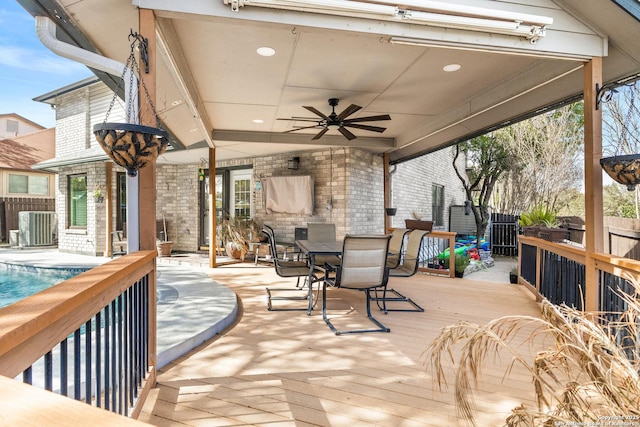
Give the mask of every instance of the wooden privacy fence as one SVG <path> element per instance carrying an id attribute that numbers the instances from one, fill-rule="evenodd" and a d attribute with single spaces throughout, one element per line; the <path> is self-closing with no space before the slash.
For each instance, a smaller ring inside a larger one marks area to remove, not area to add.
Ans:
<path id="1" fill-rule="evenodd" d="M 55 199 L 51 198 L 6 197 L 2 197 L 0 200 L 0 242 L 8 242 L 9 238 L 9 230 L 17 230 L 19 225 L 19 212 L 26 211 L 55 211 Z"/>

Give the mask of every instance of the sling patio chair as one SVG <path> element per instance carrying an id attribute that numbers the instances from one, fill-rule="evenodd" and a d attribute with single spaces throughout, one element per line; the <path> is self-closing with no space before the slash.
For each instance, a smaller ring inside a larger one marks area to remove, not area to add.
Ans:
<path id="1" fill-rule="evenodd" d="M 315 282 L 319 281 L 319 276 L 314 272 L 311 276 L 311 283 L 309 283 L 310 272 L 310 268 L 306 261 L 302 261 L 286 260 L 280 257 L 277 250 L 277 245 L 274 232 L 272 228 L 268 226 L 264 226 L 263 231 L 269 242 L 274 267 L 277 275 L 284 278 L 297 278 L 296 288 L 266 288 L 267 296 L 267 309 L 270 311 L 306 311 L 311 305 L 299 308 L 274 308 L 272 304 L 273 300 L 295 300 L 306 301 L 309 297 L 313 298 L 312 292 L 305 293 L 304 295 L 274 296 L 272 292 L 282 291 L 285 292 L 303 292 L 304 286 L 308 286 L 312 287 Z M 302 286 L 299 282 L 302 277 L 304 280 Z"/>
<path id="2" fill-rule="evenodd" d="M 372 292 L 377 289 L 384 293 L 388 279 L 388 270 L 386 266 L 390 235 L 348 235 L 344 238 L 341 262 L 338 266 L 325 264 L 325 275 L 322 288 L 322 312 L 324 320 L 332 331 L 337 335 L 353 333 L 380 332 L 390 332 L 390 330 L 372 316 L 370 307 L 372 298 Z M 327 287 L 331 287 L 363 291 L 366 296 L 366 310 L 367 318 L 378 327 L 377 328 L 365 329 L 338 330 L 331 321 L 327 313 Z"/>
<path id="3" fill-rule="evenodd" d="M 390 268 L 389 273 L 389 277 L 410 277 L 416 274 L 418 270 L 419 264 L 420 253 L 424 238 L 430 231 L 416 229 L 409 232 L 406 247 L 402 259 L 402 263 L 398 265 L 394 268 Z M 425 312 L 423 308 L 409 298 L 392 288 L 386 290 L 387 294 L 392 294 L 393 296 L 384 295 L 384 298 L 375 297 L 380 309 L 387 313 L 388 311 L 421 312 Z M 390 308 L 385 304 L 388 302 L 392 303 L 397 302 L 408 302 L 413 308 L 408 309 Z M 384 299 L 384 306 L 379 304 Z"/>
<path id="4" fill-rule="evenodd" d="M 387 259 L 387 267 L 391 269 L 398 267 L 402 258 L 402 254 L 404 243 L 405 237 L 409 230 L 404 228 L 397 228 L 393 230 L 391 239 L 389 243 L 389 251 Z"/>

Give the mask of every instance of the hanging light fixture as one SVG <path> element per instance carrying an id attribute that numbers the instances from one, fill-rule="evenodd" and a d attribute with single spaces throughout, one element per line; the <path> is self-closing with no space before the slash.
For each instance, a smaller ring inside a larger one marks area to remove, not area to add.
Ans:
<path id="1" fill-rule="evenodd" d="M 103 123 L 95 125 L 93 130 L 97 141 L 108 156 L 117 164 L 125 168 L 130 176 L 136 176 L 138 170 L 146 166 L 149 162 L 153 162 L 166 150 L 168 143 L 168 133 L 160 127 L 160 122 L 147 89 L 142 78 L 138 64 L 135 58 L 135 51 L 137 46 L 148 73 L 147 39 L 132 31 L 128 39 L 134 39 L 131 45 L 131 52 L 126 64 L 122 77 L 123 82 L 127 72 L 131 71 L 130 75 L 133 81 L 133 73 L 137 73 L 139 81 L 143 88 L 157 124 L 157 128 L 137 124 L 137 95 L 138 89 L 136 85 L 130 84 L 129 89 L 126 115 L 128 123 L 107 123 L 108 118 L 117 97 L 117 91 L 114 91 L 114 97 L 111 102 Z"/>
<path id="2" fill-rule="evenodd" d="M 294 157 L 289 160 L 288 161 L 287 165 L 289 170 L 297 170 L 299 166 L 300 158 L 298 157 Z"/>
<path id="3" fill-rule="evenodd" d="M 602 104 L 611 100 L 614 94 L 618 92 L 616 89 L 620 86 L 627 86 L 631 88 L 629 93 L 628 112 L 621 124 L 621 131 L 619 137 L 619 142 L 614 156 L 600 158 L 600 164 L 604 171 L 616 182 L 626 186 L 628 191 L 633 191 L 640 182 L 640 153 L 618 155 L 618 151 L 626 142 L 630 127 L 633 114 L 635 110 L 635 94 L 637 81 L 640 80 L 640 74 L 636 74 L 620 81 L 608 84 L 602 86 L 596 85 L 596 108 L 599 108 Z"/>

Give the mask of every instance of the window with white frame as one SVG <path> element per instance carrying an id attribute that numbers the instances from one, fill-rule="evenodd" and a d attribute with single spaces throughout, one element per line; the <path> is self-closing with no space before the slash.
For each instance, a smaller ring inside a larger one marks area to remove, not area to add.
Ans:
<path id="1" fill-rule="evenodd" d="M 68 228 L 86 228 L 87 224 L 87 174 L 69 175 L 68 178 L 68 189 L 67 208 Z"/>
<path id="2" fill-rule="evenodd" d="M 436 184 L 432 184 L 432 218 L 435 226 L 440 226 L 444 225 L 444 186 Z"/>

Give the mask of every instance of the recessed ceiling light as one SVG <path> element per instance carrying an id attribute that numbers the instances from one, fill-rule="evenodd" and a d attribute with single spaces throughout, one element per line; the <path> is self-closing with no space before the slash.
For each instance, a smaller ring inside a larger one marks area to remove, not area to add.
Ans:
<path id="1" fill-rule="evenodd" d="M 443 70 L 446 72 L 452 72 L 457 71 L 461 69 L 461 65 L 459 64 L 449 64 L 445 66 L 444 65 Z"/>
<path id="2" fill-rule="evenodd" d="M 264 123 L 264 120 L 260 119 L 255 119 L 254 118 L 253 123 L 260 124 Z"/>
<path id="3" fill-rule="evenodd" d="M 172 106 L 176 106 L 181 104 L 184 101 L 180 100 L 176 100 L 172 102 Z"/>
<path id="4" fill-rule="evenodd" d="M 198 131 L 198 128 L 193 128 L 189 130 L 191 131 L 189 132 L 193 132 L 191 133 Z"/>
<path id="5" fill-rule="evenodd" d="M 260 47 L 257 49 L 257 53 L 262 56 L 271 56 L 275 55 L 275 51 L 273 48 L 264 46 L 265 47 Z"/>

